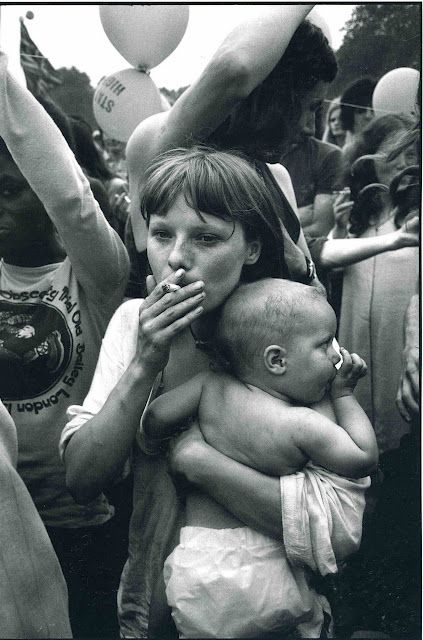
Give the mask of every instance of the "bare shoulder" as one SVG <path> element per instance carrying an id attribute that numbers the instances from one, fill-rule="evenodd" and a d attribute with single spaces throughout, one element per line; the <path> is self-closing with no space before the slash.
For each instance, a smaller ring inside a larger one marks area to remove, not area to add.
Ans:
<path id="1" fill-rule="evenodd" d="M 269 164 L 268 166 L 274 176 L 277 180 L 277 181 L 282 183 L 288 186 L 291 182 L 290 175 L 288 171 L 283 165 L 279 163 Z"/>
<path id="2" fill-rule="evenodd" d="M 268 165 L 271 171 L 279 186 L 285 195 L 292 207 L 296 210 L 297 206 L 291 178 L 289 173 L 287 169 L 280 163 Z"/>

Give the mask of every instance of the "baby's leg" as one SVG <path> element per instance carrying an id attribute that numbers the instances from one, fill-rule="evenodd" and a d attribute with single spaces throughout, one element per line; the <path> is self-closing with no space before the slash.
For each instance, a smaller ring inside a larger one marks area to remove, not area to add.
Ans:
<path id="1" fill-rule="evenodd" d="M 179 636 L 171 615 L 171 610 L 167 603 L 163 573 L 162 571 L 156 582 L 152 595 L 149 612 L 148 638 L 154 640 L 176 640 Z"/>

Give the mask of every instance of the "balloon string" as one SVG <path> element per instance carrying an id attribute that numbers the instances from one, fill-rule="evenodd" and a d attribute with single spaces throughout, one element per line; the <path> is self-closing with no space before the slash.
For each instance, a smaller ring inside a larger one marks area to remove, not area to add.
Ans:
<path id="1" fill-rule="evenodd" d="M 342 105 L 351 107 L 363 110 L 366 109 L 372 109 L 371 105 L 361 105 L 336 101 L 334 104 L 334 108 L 335 108 Z M 389 114 L 395 114 L 398 112 L 379 108 L 378 106 L 375 111 L 382 112 Z M 334 102 L 334 98 L 333 100 L 327 99 L 323 99 L 323 103 L 324 102 L 331 104 Z"/>

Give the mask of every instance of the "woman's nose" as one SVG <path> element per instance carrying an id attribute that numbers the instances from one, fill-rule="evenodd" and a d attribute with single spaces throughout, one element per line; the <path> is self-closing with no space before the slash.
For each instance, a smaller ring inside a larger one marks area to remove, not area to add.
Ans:
<path id="1" fill-rule="evenodd" d="M 186 270 L 190 269 L 192 260 L 191 253 L 187 244 L 184 240 L 176 240 L 173 245 L 171 250 L 169 254 L 168 261 L 169 266 L 175 271 L 181 268 Z"/>

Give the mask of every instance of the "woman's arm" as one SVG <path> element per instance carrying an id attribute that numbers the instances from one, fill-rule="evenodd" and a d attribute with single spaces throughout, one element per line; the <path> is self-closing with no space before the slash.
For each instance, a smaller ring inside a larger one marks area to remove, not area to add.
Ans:
<path id="1" fill-rule="evenodd" d="M 170 459 L 173 470 L 184 475 L 194 484 L 207 493 L 247 525 L 269 536 L 283 541 L 293 564 L 307 565 L 313 570 L 318 570 L 324 575 L 329 572 L 336 572 L 338 561 L 358 549 L 361 537 L 362 518 L 365 504 L 365 492 L 369 485 L 368 479 L 351 480 L 342 478 L 322 469 L 307 467 L 303 471 L 280 478 L 269 477 L 231 460 L 208 446 L 203 440 L 198 426 L 194 425 L 189 430 L 181 434 L 171 446 Z"/>
<path id="2" fill-rule="evenodd" d="M 327 269 L 347 266 L 381 253 L 395 250 L 410 246 L 418 246 L 419 240 L 420 220 L 417 215 L 410 220 L 406 222 L 397 230 L 393 232 L 373 237 L 363 238 L 329 239 L 324 243 L 321 251 L 319 265 Z"/>
<path id="3" fill-rule="evenodd" d="M 167 294 L 163 292 L 162 283 L 158 284 L 140 306 L 138 322 L 131 328 L 137 337 L 133 355 L 128 367 L 124 369 L 120 350 L 126 328 L 119 325 L 122 311 L 116 313 L 105 336 L 92 385 L 81 412 L 95 415 L 83 424 L 82 428 L 72 431 L 72 422 L 67 427 L 72 435 L 68 441 L 64 454 L 67 487 L 77 502 L 85 503 L 91 500 L 120 473 L 131 447 L 153 384 L 157 375 L 166 365 L 173 338 L 188 327 L 202 312 L 203 282 L 196 282 Z M 181 270 L 168 277 L 167 282 L 175 284 L 185 273 Z M 132 301 L 126 305 L 134 305 Z"/>
<path id="4" fill-rule="evenodd" d="M 239 519 L 255 529 L 279 540 L 282 535 L 279 478 L 268 476 L 241 464 L 227 457 L 211 447 L 205 442 L 198 425 L 194 424 L 189 430 L 182 433 L 170 446 L 170 456 L 171 466 L 174 473 L 184 475 L 188 481 L 209 495 Z"/>

